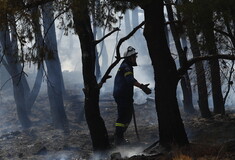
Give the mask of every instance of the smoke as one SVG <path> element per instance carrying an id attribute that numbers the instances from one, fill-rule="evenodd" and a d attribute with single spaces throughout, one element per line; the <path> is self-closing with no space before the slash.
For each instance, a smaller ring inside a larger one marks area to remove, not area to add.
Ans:
<path id="1" fill-rule="evenodd" d="M 117 158 L 116 159 L 124 158 L 128 158 L 134 156 L 134 155 L 138 155 L 142 154 L 144 149 L 146 148 L 144 147 L 137 147 L 131 146 L 125 145 L 127 146 L 121 146 L 116 148 L 112 150 L 107 153 L 108 152 L 97 152 L 93 153 L 93 155 L 88 159 L 91 160 L 109 160 L 115 155 L 117 155 Z M 119 157 L 120 156 L 122 157 Z"/>
<path id="2" fill-rule="evenodd" d="M 119 147 L 111 153 L 120 152 L 122 157 L 123 158 L 128 158 L 135 155 L 139 155 L 142 154 L 142 153 L 145 148 L 143 147 L 134 147 L 122 146 L 124 147 Z"/>
<path id="3" fill-rule="evenodd" d="M 139 105 L 143 104 L 147 102 L 147 98 L 148 96 L 144 93 L 142 91 L 141 92 L 139 88 L 135 88 L 134 97 L 134 103 Z"/>
<path id="4" fill-rule="evenodd" d="M 58 152 L 50 153 L 44 156 L 46 157 L 42 159 L 49 160 L 87 160 L 81 156 L 76 152 L 72 151 L 60 151 Z"/>

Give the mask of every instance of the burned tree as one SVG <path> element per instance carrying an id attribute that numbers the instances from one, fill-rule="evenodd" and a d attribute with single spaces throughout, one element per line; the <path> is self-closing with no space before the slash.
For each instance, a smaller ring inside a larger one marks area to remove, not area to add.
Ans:
<path id="1" fill-rule="evenodd" d="M 75 30 L 79 37 L 81 46 L 82 56 L 83 69 L 84 89 L 83 89 L 85 96 L 85 104 L 84 106 L 86 119 L 90 132 L 94 150 L 104 150 L 109 148 L 110 146 L 108 138 L 108 134 L 103 120 L 100 114 L 99 105 L 99 96 L 100 90 L 96 80 L 95 71 L 95 60 L 96 56 L 95 51 L 95 46 L 94 39 L 91 27 L 90 19 L 88 9 L 88 1 L 78 1 L 74 0 L 73 3 L 73 8 L 72 8 L 74 24 L 75 24 Z"/>
<path id="2" fill-rule="evenodd" d="M 188 140 L 185 131 L 180 114 L 176 97 L 176 88 L 178 81 L 178 76 L 175 64 L 168 47 L 164 31 L 164 22 L 163 5 L 163 1 L 150 1 L 145 4 L 141 4 L 145 14 L 145 20 L 146 22 L 144 30 L 144 35 L 146 39 L 154 71 L 155 85 L 155 95 L 157 115 L 158 115 L 160 144 L 166 146 L 173 144 L 184 145 L 188 144 Z"/>
<path id="3" fill-rule="evenodd" d="M 165 0 L 165 2 L 167 2 L 166 6 L 169 22 L 170 20 L 170 27 L 171 31 L 174 41 L 176 49 L 178 53 L 179 60 L 180 66 L 183 66 L 185 62 L 186 60 L 187 62 L 187 49 L 182 47 L 180 40 L 180 34 L 183 34 L 178 30 L 184 30 L 178 26 L 178 29 L 175 23 L 173 10 L 171 5 L 170 4 L 171 1 L 169 0 Z M 183 75 L 180 82 L 181 82 L 181 85 L 183 93 L 183 97 L 184 97 L 183 101 L 184 107 L 184 111 L 187 113 L 194 113 L 195 111 L 193 104 L 192 97 L 192 92 L 191 85 L 188 72 L 186 72 L 185 75 Z"/>

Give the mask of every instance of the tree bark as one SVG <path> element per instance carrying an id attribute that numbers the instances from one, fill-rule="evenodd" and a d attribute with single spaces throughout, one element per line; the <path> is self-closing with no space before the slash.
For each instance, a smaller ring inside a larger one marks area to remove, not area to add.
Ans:
<path id="1" fill-rule="evenodd" d="M 95 52 L 96 58 L 95 71 L 96 79 L 99 80 L 100 80 L 101 76 L 101 69 L 99 59 L 99 55 L 98 50 L 96 45 L 95 48 Z M 97 27 L 93 22 L 93 36 L 96 37 L 97 35 Z M 93 20 L 94 19 L 94 15 L 92 15 Z"/>
<path id="2" fill-rule="evenodd" d="M 125 30 L 126 36 L 130 31 L 131 33 L 131 27 L 130 14 L 130 10 L 128 10 L 130 9 L 126 10 L 124 17 L 125 23 Z"/>
<path id="3" fill-rule="evenodd" d="M 54 20 L 54 16 L 53 11 L 52 2 L 50 2 L 46 4 L 42 6 L 44 34 L 45 46 L 44 44 L 45 50 L 45 62 L 47 67 L 48 79 L 47 85 L 49 101 L 50 103 L 52 119 L 54 126 L 57 128 L 63 129 L 67 131 L 68 127 L 68 120 L 65 112 L 63 98 L 63 93 L 64 89 L 63 80 L 60 62 L 58 54 L 56 38 L 55 27 L 53 20 Z"/>
<path id="4" fill-rule="evenodd" d="M 73 18 L 75 25 L 75 30 L 79 36 L 82 54 L 83 74 L 84 85 L 85 103 L 85 115 L 87 123 L 89 128 L 93 146 L 93 150 L 105 150 L 110 147 L 108 138 L 108 134 L 103 120 L 100 114 L 99 105 L 99 99 L 100 89 L 98 86 L 94 72 L 95 72 L 95 57 L 96 59 L 95 50 L 95 46 L 94 39 L 91 27 L 90 18 L 88 12 L 87 5 L 88 5 L 86 0 L 79 2 L 75 0 L 73 2 L 74 7 L 72 10 L 73 14 Z"/>
<path id="5" fill-rule="evenodd" d="M 9 68 L 9 74 L 11 75 L 13 86 L 13 91 L 17 109 L 17 114 L 20 122 L 23 128 L 28 128 L 31 126 L 31 122 L 29 118 L 27 113 L 26 100 L 26 94 L 25 90 L 24 85 L 22 82 L 21 75 L 24 74 L 20 72 L 23 70 L 20 70 L 19 65 L 16 59 L 17 56 L 14 56 L 13 53 L 18 53 L 16 52 L 18 51 L 13 49 L 14 42 L 11 42 L 9 32 L 7 29 L 5 31 L 1 31 L 0 34 L 0 40 L 2 44 L 3 50 L 5 53 L 6 60 L 8 64 Z"/>
<path id="6" fill-rule="evenodd" d="M 160 145 L 167 146 L 173 144 L 182 145 L 186 145 L 189 143 L 180 114 L 177 101 L 176 94 L 176 89 L 178 81 L 177 72 L 176 68 L 175 63 L 168 48 L 164 30 L 164 20 L 163 5 L 163 1 L 157 1 L 153 0 L 148 2 L 148 4 L 141 6 L 144 10 L 145 16 L 145 22 L 144 35 L 146 39 L 154 71 L 155 87 L 155 95 L 157 115 L 158 115 L 159 129 Z"/>
<path id="7" fill-rule="evenodd" d="M 203 118 L 207 118 L 211 117 L 211 113 L 209 109 L 208 99 L 207 84 L 206 85 L 205 70 L 202 61 L 199 61 L 199 62 L 195 64 L 196 71 L 196 75 L 198 92 L 198 103 L 201 114 L 201 115 Z M 193 57 L 197 57 L 201 56 L 201 55 L 197 38 L 196 34 L 193 28 L 193 26 L 191 14 L 183 12 L 183 20 L 186 21 L 186 31 L 191 45 L 191 49 L 193 56 Z M 186 1 L 185 2 L 186 4 Z"/>
<path id="8" fill-rule="evenodd" d="M 167 4 L 166 5 L 167 12 L 168 14 L 168 18 L 171 23 L 170 24 L 171 31 L 175 44 L 175 46 L 177 50 L 179 56 L 179 60 L 180 66 L 183 66 L 186 61 L 187 61 L 186 52 L 188 50 L 182 48 L 180 40 L 180 33 L 177 31 L 175 23 L 172 22 L 174 22 L 173 11 L 171 5 Z M 192 92 L 191 85 L 188 73 L 187 71 L 184 76 L 181 79 L 181 85 L 183 93 L 183 97 L 184 111 L 187 113 L 194 113 L 195 111 L 193 104 L 192 97 Z M 172 2 L 169 0 L 168 0 L 164 0 L 168 3 Z"/>
<path id="9" fill-rule="evenodd" d="M 211 117 L 211 113 L 209 109 L 208 98 L 207 86 L 206 83 L 205 72 L 202 61 L 199 62 L 195 64 L 196 72 L 197 83 L 198 91 L 198 103 L 201 114 L 201 115 L 203 118 L 207 118 Z M 193 55 L 193 57 L 197 57 L 201 56 L 200 51 L 195 33 L 194 32 L 191 28 L 188 27 L 187 30 L 189 37 L 190 42 L 191 44 L 191 48 Z"/>
<path id="10" fill-rule="evenodd" d="M 214 113 L 219 114 L 225 114 L 225 110 L 223 101 L 223 97 L 221 87 L 220 72 L 220 68 L 218 59 L 214 59 L 209 61 L 210 67 L 211 76 L 212 94 L 214 109 Z M 217 50 L 214 33 L 213 30 L 214 25 L 212 21 L 212 12 L 208 11 L 210 12 L 203 12 L 208 14 L 204 17 L 207 19 L 206 24 L 205 21 L 201 22 L 202 31 L 206 41 L 206 48 L 208 52 L 209 55 L 218 55 Z"/>

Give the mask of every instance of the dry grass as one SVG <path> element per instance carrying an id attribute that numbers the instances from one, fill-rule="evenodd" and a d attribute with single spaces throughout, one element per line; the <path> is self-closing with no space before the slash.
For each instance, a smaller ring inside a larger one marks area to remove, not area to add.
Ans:
<path id="1" fill-rule="evenodd" d="M 190 144 L 190 146 L 185 147 L 178 149 L 180 148 L 175 148 L 172 152 L 172 160 L 232 160 L 227 154 L 227 153 L 224 147 L 220 146 L 213 146 L 202 144 Z"/>
<path id="2" fill-rule="evenodd" d="M 180 154 L 180 155 L 173 157 L 173 159 L 171 160 L 194 160 L 192 158 L 186 155 Z"/>

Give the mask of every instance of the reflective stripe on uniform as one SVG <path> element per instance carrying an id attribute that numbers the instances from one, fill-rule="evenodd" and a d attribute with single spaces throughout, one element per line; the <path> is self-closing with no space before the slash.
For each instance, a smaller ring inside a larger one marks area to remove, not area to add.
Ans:
<path id="1" fill-rule="evenodd" d="M 132 72 L 127 72 L 123 75 L 126 76 L 127 76 L 134 73 Z"/>
<path id="2" fill-rule="evenodd" d="M 116 123 L 115 126 L 118 127 L 126 127 L 126 125 L 121 123 Z"/>

